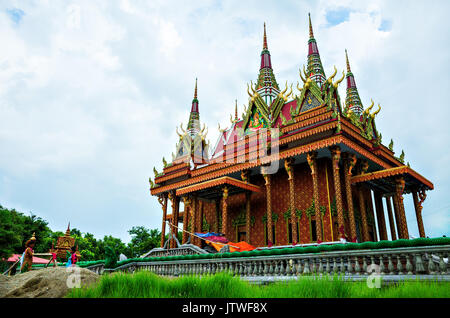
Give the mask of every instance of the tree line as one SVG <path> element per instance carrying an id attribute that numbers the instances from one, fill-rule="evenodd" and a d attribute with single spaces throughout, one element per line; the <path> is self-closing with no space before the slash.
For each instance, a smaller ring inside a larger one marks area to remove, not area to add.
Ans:
<path id="1" fill-rule="evenodd" d="M 52 231 L 49 227 L 47 221 L 31 213 L 27 215 L 14 209 L 9 209 L 5 208 L 0 205 L 0 261 L 8 258 L 13 254 L 22 254 L 24 250 L 24 245 L 34 232 L 36 237 L 35 253 L 47 253 L 51 248 L 53 243 L 55 247 L 59 236 L 64 236 L 65 232 L 57 231 Z M 110 235 L 106 235 L 101 239 L 96 239 L 92 233 L 82 232 L 76 228 L 70 230 L 71 236 L 75 238 L 75 245 L 77 245 L 83 261 L 100 260 L 105 258 L 105 249 L 108 247 L 112 248 L 117 255 L 123 254 L 128 258 L 138 257 L 156 247 L 160 247 L 161 237 L 161 232 L 157 229 L 149 229 L 143 226 L 134 226 L 128 232 L 131 236 L 131 240 L 127 245 L 119 238 L 114 237 Z"/>

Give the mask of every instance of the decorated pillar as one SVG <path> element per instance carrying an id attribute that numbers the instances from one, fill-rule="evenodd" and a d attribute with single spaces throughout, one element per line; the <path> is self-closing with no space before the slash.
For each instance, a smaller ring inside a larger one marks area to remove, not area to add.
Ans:
<path id="1" fill-rule="evenodd" d="M 289 208 L 291 213 L 290 218 L 291 216 L 292 236 L 292 241 L 294 245 L 298 243 L 296 239 L 300 237 L 299 236 L 297 232 L 297 220 L 295 208 L 295 202 L 294 179 L 294 171 L 293 164 L 295 160 L 293 158 L 289 158 L 285 160 L 285 168 L 287 172 L 288 176 L 289 190 Z"/>
<path id="2" fill-rule="evenodd" d="M 246 231 L 247 243 L 251 244 L 251 192 L 247 192 L 246 195 Z"/>
<path id="3" fill-rule="evenodd" d="M 412 193 L 415 209 L 418 227 L 420 237 L 426 237 L 423 223 L 422 214 L 422 204 L 426 198 L 426 194 L 424 190 L 417 192 L 413 191 Z"/>
<path id="4" fill-rule="evenodd" d="M 408 231 L 406 218 L 403 200 L 403 194 L 405 186 L 405 182 L 403 178 L 404 177 L 401 177 L 396 179 L 396 195 L 395 193 L 397 203 L 398 205 L 398 210 L 400 221 L 400 229 L 402 234 L 401 238 L 405 239 L 409 239 L 409 233 Z"/>
<path id="5" fill-rule="evenodd" d="M 272 216 L 271 195 L 271 176 L 272 175 L 263 173 L 263 176 L 265 180 L 266 191 L 267 205 L 267 229 L 268 241 L 268 245 L 272 245 L 273 244 L 272 240 L 273 236 L 272 221 Z"/>
<path id="6" fill-rule="evenodd" d="M 214 204 L 215 208 L 215 221 L 214 230 L 217 234 L 218 233 L 220 229 L 219 228 L 219 219 L 220 204 L 220 200 L 215 200 Z"/>
<path id="7" fill-rule="evenodd" d="M 378 191 L 374 191 L 375 208 L 376 210 L 377 220 L 380 240 L 388 240 L 384 214 L 383 204 L 382 199 L 382 195 Z"/>
<path id="8" fill-rule="evenodd" d="M 371 220 L 374 222 L 371 224 L 373 232 L 373 237 L 374 241 L 378 241 L 377 230 L 375 222 L 375 214 L 373 206 L 372 194 L 370 189 L 367 189 L 367 195 L 368 199 L 367 201 L 368 205 L 368 209 L 366 212 L 366 214 L 371 216 Z"/>
<path id="9" fill-rule="evenodd" d="M 394 192 L 394 194 L 392 197 L 393 206 L 394 210 L 395 222 L 397 233 L 398 239 L 400 239 L 402 238 L 402 234 L 400 222 L 399 209 L 399 205 L 397 199 L 397 197 Z"/>
<path id="10" fill-rule="evenodd" d="M 194 196 L 192 199 L 191 206 L 191 220 L 190 224 L 191 224 L 190 230 L 191 234 L 191 238 L 190 240 L 191 244 L 195 244 L 196 236 L 195 238 L 194 234 L 196 231 L 197 230 L 195 224 L 196 224 L 196 220 L 197 208 L 198 199 Z"/>
<path id="11" fill-rule="evenodd" d="M 307 160 L 311 170 L 311 173 L 313 181 L 313 197 L 315 209 L 316 223 L 316 228 L 317 240 L 323 241 L 322 231 L 322 228 L 320 212 L 319 193 L 318 181 L 317 162 L 316 157 L 317 159 L 317 152 L 311 152 L 307 154 Z"/>
<path id="12" fill-rule="evenodd" d="M 198 232 L 203 232 L 203 203 L 205 203 L 201 200 L 199 200 L 198 205 L 197 222 L 197 226 Z M 197 239 L 197 243 L 200 247 L 201 243 L 201 241 L 198 237 Z"/>
<path id="13" fill-rule="evenodd" d="M 169 192 L 168 197 L 171 202 L 171 207 L 172 213 L 170 223 L 170 229 L 169 246 L 170 248 L 174 248 L 176 245 L 176 243 L 173 237 L 173 234 L 177 235 L 176 234 L 175 230 L 177 229 L 174 227 L 175 223 L 176 212 L 176 203 L 175 194 L 174 196 L 173 192 Z"/>
<path id="14" fill-rule="evenodd" d="M 350 227 L 350 236 L 352 241 L 355 241 L 357 237 L 355 217 L 354 214 L 353 200 L 351 186 L 352 169 L 353 169 L 355 165 L 357 160 L 355 154 L 345 153 L 344 160 L 344 175 L 346 195 L 348 211 Z"/>
<path id="15" fill-rule="evenodd" d="M 390 196 L 386 196 L 385 199 L 387 208 L 389 223 L 391 235 L 391 239 L 394 240 L 396 240 L 397 239 L 395 227 L 395 222 L 393 217 L 391 201 L 391 197 Z"/>
<path id="16" fill-rule="evenodd" d="M 158 196 L 158 202 L 161 204 L 163 211 L 162 225 L 161 232 L 161 248 L 164 246 L 165 238 L 166 218 L 167 212 L 167 203 L 168 199 L 167 194 L 163 194 L 162 196 Z"/>
<path id="17" fill-rule="evenodd" d="M 369 239 L 368 223 L 366 211 L 363 189 L 361 185 L 360 185 L 358 189 L 359 202 L 359 206 L 361 215 L 362 231 L 363 241 L 368 241 Z"/>
<path id="18" fill-rule="evenodd" d="M 188 235 L 186 231 L 187 231 L 188 223 L 188 213 L 190 210 L 191 201 L 192 201 L 191 197 L 187 196 L 188 197 L 183 197 L 184 206 L 183 225 L 183 230 L 184 230 L 182 234 L 182 244 L 186 243 Z"/>
<path id="19" fill-rule="evenodd" d="M 329 148 L 331 153 L 334 184 L 336 200 L 337 217 L 338 221 L 339 232 L 340 234 L 343 228 L 345 234 L 345 225 L 342 200 L 341 187 L 339 169 L 339 163 L 341 155 L 341 151 L 338 146 L 334 146 Z"/>
<path id="20" fill-rule="evenodd" d="M 225 187 L 223 187 L 223 199 L 222 197 L 223 202 L 222 211 L 222 232 L 227 238 L 227 230 L 228 230 L 227 226 L 228 210 L 228 206 L 227 202 L 228 196 L 228 189 L 225 185 Z"/>

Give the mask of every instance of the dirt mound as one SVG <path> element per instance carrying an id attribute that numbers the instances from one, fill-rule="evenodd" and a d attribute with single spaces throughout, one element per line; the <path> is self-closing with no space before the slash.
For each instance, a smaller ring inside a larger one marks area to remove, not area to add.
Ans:
<path id="1" fill-rule="evenodd" d="M 70 288 L 88 285 L 96 282 L 100 276 L 88 270 L 78 267 L 74 268 L 57 267 L 59 268 L 48 268 L 36 270 L 10 277 L 3 276 L 0 280 L 0 297 L 11 298 L 17 297 L 20 298 L 58 298 L 63 297 L 69 292 Z"/>

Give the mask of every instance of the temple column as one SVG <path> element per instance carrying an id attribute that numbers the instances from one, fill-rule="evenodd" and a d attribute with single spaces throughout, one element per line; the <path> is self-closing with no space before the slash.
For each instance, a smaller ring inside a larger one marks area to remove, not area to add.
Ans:
<path id="1" fill-rule="evenodd" d="M 394 194 L 392 197 L 392 199 L 394 210 L 395 221 L 398 238 L 399 239 L 403 238 L 402 237 L 402 234 L 400 222 L 399 210 L 399 206 L 396 195 Z"/>
<path id="2" fill-rule="evenodd" d="M 361 215 L 362 231 L 363 241 L 368 241 L 369 239 L 369 235 L 367 218 L 366 211 L 364 196 L 363 190 L 362 186 L 359 186 L 358 190 L 359 202 L 359 206 Z"/>
<path id="3" fill-rule="evenodd" d="M 405 186 L 405 182 L 403 178 L 401 177 L 396 179 L 396 191 L 395 195 L 398 207 L 398 211 L 400 222 L 399 221 L 401 233 L 402 234 L 401 238 L 405 239 L 409 239 L 409 235 L 408 231 L 406 218 L 403 200 L 403 194 Z"/>
<path id="4" fill-rule="evenodd" d="M 345 153 L 344 164 L 344 174 L 346 194 L 347 203 L 349 219 L 350 227 L 350 233 L 351 239 L 356 241 L 357 235 L 356 228 L 356 224 L 354 214 L 353 200 L 352 195 L 351 184 L 352 170 L 355 165 L 357 160 L 354 154 Z"/>
<path id="5" fill-rule="evenodd" d="M 295 202 L 294 179 L 294 175 L 293 162 L 296 161 L 292 158 L 289 158 L 285 160 L 285 168 L 288 174 L 289 190 L 289 206 L 291 214 L 290 217 L 291 217 L 292 235 L 292 239 L 293 245 L 297 244 L 297 238 L 299 238 L 299 236 L 297 232 L 297 220 L 295 208 Z"/>
<path id="6" fill-rule="evenodd" d="M 386 227 L 384 213 L 382 198 L 381 194 L 377 191 L 375 192 L 374 190 L 374 194 L 375 206 L 376 212 L 378 225 L 379 235 L 380 240 L 388 240 Z"/>
<path id="7" fill-rule="evenodd" d="M 215 221 L 214 231 L 217 233 L 219 233 L 219 218 L 220 204 L 220 200 L 215 200 Z"/>
<path id="8" fill-rule="evenodd" d="M 313 181 L 313 197 L 315 209 L 316 226 L 316 230 L 317 240 L 323 241 L 321 218 L 320 212 L 319 191 L 318 183 L 317 162 L 317 152 L 311 152 L 307 154 L 307 160 L 309 165 L 311 169 L 311 173 Z"/>
<path id="9" fill-rule="evenodd" d="M 390 196 L 386 196 L 385 198 L 387 209 L 389 221 L 390 230 L 391 234 L 391 240 L 395 240 L 397 239 L 395 227 L 395 222 L 393 216 L 391 202 L 391 198 Z"/>
<path id="10" fill-rule="evenodd" d="M 246 231 L 247 243 L 252 244 L 250 243 L 251 241 L 251 214 L 250 216 L 251 210 L 251 192 L 247 192 L 246 195 Z"/>
<path id="11" fill-rule="evenodd" d="M 190 240 L 191 244 L 195 244 L 196 236 L 195 238 L 194 234 L 196 231 L 195 223 L 196 223 L 197 205 L 198 201 L 196 197 L 195 196 L 192 198 L 191 209 L 191 223 L 190 221 L 191 226 L 190 230 L 191 234 Z"/>
<path id="12" fill-rule="evenodd" d="M 166 218 L 167 212 L 167 203 L 168 199 L 167 194 L 163 194 L 162 196 L 158 196 L 158 201 L 161 205 L 163 210 L 162 227 L 161 232 L 161 248 L 164 246 L 165 238 Z"/>
<path id="13" fill-rule="evenodd" d="M 192 201 L 191 197 L 183 197 L 184 207 L 183 224 L 182 243 L 183 244 L 185 244 L 187 241 L 188 233 L 187 235 L 188 219 L 188 212 L 190 209 L 191 201 Z"/>
<path id="14" fill-rule="evenodd" d="M 176 198 L 173 192 L 169 192 L 169 193 L 168 197 L 171 202 L 171 208 L 172 212 L 170 224 L 170 229 L 169 246 L 170 248 L 174 248 L 176 247 L 176 243 L 173 237 L 174 233 L 176 236 L 177 231 L 175 230 L 177 230 L 174 225 L 176 224 L 175 219 L 176 221 L 176 210 L 177 206 L 176 202 Z"/>
<path id="15" fill-rule="evenodd" d="M 270 174 L 267 174 L 263 173 L 263 174 L 265 181 L 266 190 L 267 206 L 267 227 L 268 245 L 272 245 L 273 244 L 272 239 L 273 239 L 272 218 L 271 194 L 271 178 Z"/>
<path id="16" fill-rule="evenodd" d="M 331 153 L 334 184 L 336 200 L 336 204 L 338 224 L 338 231 L 343 238 L 345 238 L 345 223 L 344 219 L 342 199 L 340 179 L 339 168 L 339 164 L 341 153 L 339 146 L 329 147 Z"/>
<path id="17" fill-rule="evenodd" d="M 227 237 L 227 228 L 228 206 L 227 202 L 228 196 L 228 189 L 225 185 L 225 187 L 223 187 L 223 197 L 222 202 L 223 200 L 222 213 L 222 233 Z"/>
<path id="18" fill-rule="evenodd" d="M 203 232 L 202 226 L 203 224 L 203 201 L 199 199 L 198 202 L 198 211 L 196 217 L 197 220 L 195 221 L 197 222 L 196 226 L 197 232 Z M 200 247 L 201 245 L 201 240 L 200 238 L 196 238 L 196 245 Z"/>
<path id="19" fill-rule="evenodd" d="M 378 241 L 377 230 L 375 222 L 375 214 L 373 206 L 372 194 L 370 189 L 367 190 L 368 198 L 368 211 L 366 211 L 367 215 L 369 212 L 371 216 L 373 221 L 373 224 L 371 224 L 373 231 L 374 240 L 375 242 Z"/>
<path id="20" fill-rule="evenodd" d="M 426 237 L 423 223 L 422 214 L 422 204 L 425 199 L 426 199 L 426 195 L 424 190 L 423 190 L 419 192 L 420 193 L 413 191 L 412 193 L 415 209 L 418 227 L 420 237 Z M 420 202 L 418 198 L 418 196 L 420 198 Z"/>

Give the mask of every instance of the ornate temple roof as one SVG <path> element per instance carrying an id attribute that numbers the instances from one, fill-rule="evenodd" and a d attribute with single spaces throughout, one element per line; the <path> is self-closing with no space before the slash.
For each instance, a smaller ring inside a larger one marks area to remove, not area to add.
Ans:
<path id="1" fill-rule="evenodd" d="M 345 50 L 346 57 L 347 75 L 346 73 L 347 84 L 346 95 L 345 106 L 350 110 L 356 114 L 359 115 L 363 112 L 363 106 L 357 89 L 353 73 L 351 72 L 350 65 L 348 57 L 347 50 Z"/>
<path id="2" fill-rule="evenodd" d="M 261 58 L 260 69 L 255 89 L 269 106 L 272 104 L 273 98 L 274 100 L 279 92 L 279 87 L 277 82 L 272 68 L 270 52 L 269 53 L 267 42 L 266 28 L 266 24 L 264 22 L 263 48 L 261 54 Z"/>
<path id="3" fill-rule="evenodd" d="M 173 163 L 176 164 L 180 162 L 193 162 L 194 166 L 207 163 L 209 159 L 208 150 L 208 144 L 205 139 L 206 138 L 207 130 L 205 131 L 206 125 L 201 129 L 199 109 L 199 103 L 197 93 L 197 80 L 196 78 L 194 93 L 189 119 L 186 130 L 183 129 L 183 124 L 179 125 L 182 132 L 180 135 L 177 127 L 177 133 L 179 137 L 179 141 L 176 146 L 176 152 L 173 158 Z"/>
<path id="4" fill-rule="evenodd" d="M 308 48 L 307 69 L 307 73 L 308 77 L 315 81 L 321 88 L 326 79 L 323 67 L 321 61 L 317 43 L 314 37 L 313 31 L 310 14 L 308 14 L 309 20 L 309 35 Z"/>

